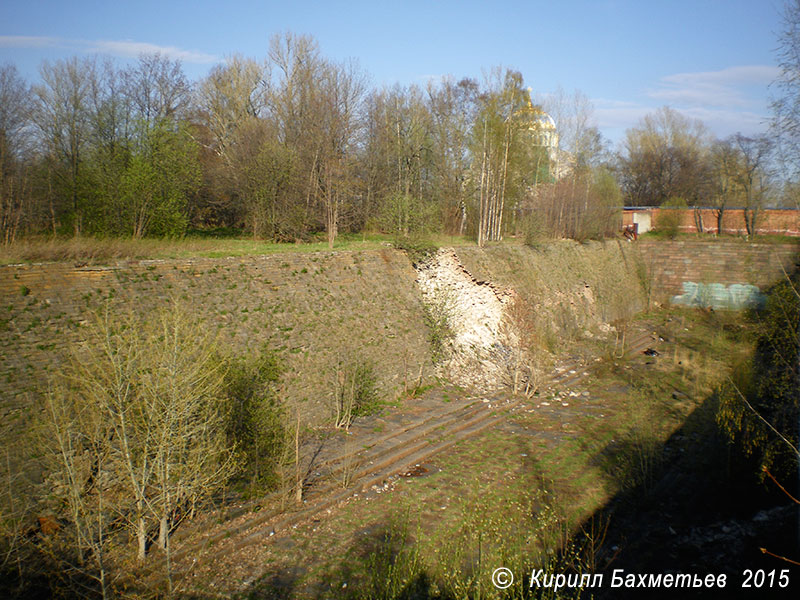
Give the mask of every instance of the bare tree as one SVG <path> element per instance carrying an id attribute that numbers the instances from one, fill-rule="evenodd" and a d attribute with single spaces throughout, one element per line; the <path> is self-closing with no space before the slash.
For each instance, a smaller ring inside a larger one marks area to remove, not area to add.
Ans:
<path id="1" fill-rule="evenodd" d="M 734 137 L 734 143 L 740 156 L 740 165 L 737 175 L 737 180 L 743 192 L 745 225 L 749 236 L 755 236 L 757 232 L 757 222 L 760 211 L 763 207 L 769 187 L 769 174 L 767 170 L 767 166 L 772 147 L 772 142 L 767 136 L 747 137 L 737 133 Z"/>
<path id="2" fill-rule="evenodd" d="M 54 494 L 65 502 L 72 527 L 73 544 L 76 554 L 76 563 L 71 567 L 99 582 L 103 599 L 109 597 L 110 574 L 106 564 L 106 548 L 109 531 L 109 524 L 119 507 L 108 501 L 110 455 L 112 451 L 111 431 L 104 422 L 105 415 L 82 403 L 83 398 L 72 395 L 67 387 L 57 385 L 45 394 L 44 413 L 45 458 L 50 460 L 50 483 L 54 485 Z"/>
<path id="3" fill-rule="evenodd" d="M 75 236 L 81 233 L 88 201 L 84 173 L 84 164 L 90 129 L 89 106 L 88 100 L 96 73 L 95 60 L 72 58 L 52 63 L 45 61 L 40 68 L 42 83 L 33 87 L 34 100 L 32 119 L 38 129 L 40 140 L 51 164 L 52 170 L 62 190 L 63 199 L 67 202 Z"/>
<path id="4" fill-rule="evenodd" d="M 220 389 L 224 373 L 216 355 L 215 345 L 179 304 L 175 303 L 144 321 L 130 314 L 123 318 L 113 318 L 108 308 L 90 324 L 85 343 L 75 349 L 58 381 L 63 393 L 48 401 L 54 454 L 61 458 L 62 468 L 54 470 L 70 494 L 71 518 L 78 530 L 89 493 L 94 490 L 95 503 L 114 501 L 114 512 L 125 516 L 136 537 L 138 560 L 146 558 L 149 523 L 159 523 L 159 541 L 166 553 L 169 575 L 169 534 L 182 507 L 195 504 L 226 482 L 236 466 L 232 449 L 227 445 Z M 82 547 L 91 539 L 101 542 L 98 532 L 93 539 L 83 533 L 77 537 Z"/>
<path id="5" fill-rule="evenodd" d="M 772 103 L 773 115 L 772 125 L 777 134 L 776 139 L 782 150 L 778 153 L 785 170 L 786 179 L 796 178 L 800 167 L 800 0 L 789 0 L 785 6 L 783 18 L 783 28 L 779 37 L 778 62 L 781 71 L 775 83 L 778 94 Z"/>
<path id="6" fill-rule="evenodd" d="M 135 115 L 150 127 L 163 119 L 178 119 L 182 117 L 189 106 L 191 87 L 183 72 L 181 62 L 177 60 L 172 60 L 158 53 L 140 55 L 136 64 L 123 71 L 122 76 L 125 83 L 125 92 L 135 108 Z"/>
<path id="7" fill-rule="evenodd" d="M 266 65 L 239 55 L 233 55 L 227 59 L 224 65 L 215 66 L 207 77 L 199 84 L 197 94 L 199 107 L 203 114 L 204 120 L 213 135 L 213 150 L 227 161 L 230 147 L 234 144 L 237 130 L 255 119 L 262 117 L 266 103 L 267 84 L 269 79 Z"/>
<path id="8" fill-rule="evenodd" d="M 457 82 L 445 77 L 437 87 L 430 83 L 427 89 L 432 122 L 432 159 L 436 180 L 434 192 L 440 199 L 445 228 L 453 233 L 464 234 L 467 223 L 467 199 L 470 194 L 466 177 L 469 167 L 468 147 L 470 130 L 475 114 L 475 104 L 478 86 L 474 80 L 466 79 Z"/>
<path id="9" fill-rule="evenodd" d="M 715 142 L 711 149 L 710 155 L 712 184 L 711 203 L 716 218 L 717 233 L 721 234 L 723 230 L 723 223 L 724 215 L 728 207 L 741 202 L 742 190 L 739 179 L 741 157 L 733 140 L 728 139 Z"/>
<path id="10" fill-rule="evenodd" d="M 25 129 L 28 122 L 27 114 L 30 101 L 30 93 L 28 87 L 13 65 L 0 65 L 0 235 L 4 244 L 13 242 L 19 231 L 28 195 L 28 178 L 24 167 Z"/>
<path id="11" fill-rule="evenodd" d="M 690 119 L 668 107 L 663 107 L 652 114 L 645 116 L 639 124 L 626 132 L 623 154 L 619 159 L 620 167 L 621 185 L 628 204 L 637 205 L 657 205 L 672 198 L 684 198 L 691 206 L 700 203 L 707 195 L 707 152 L 709 145 L 708 133 L 702 122 Z"/>

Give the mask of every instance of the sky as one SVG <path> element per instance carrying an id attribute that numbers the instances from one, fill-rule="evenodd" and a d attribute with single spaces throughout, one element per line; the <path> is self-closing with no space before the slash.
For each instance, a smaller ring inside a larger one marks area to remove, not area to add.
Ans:
<path id="1" fill-rule="evenodd" d="M 580 90 L 592 102 L 594 123 L 610 141 L 619 143 L 627 128 L 634 127 L 643 116 L 666 104 L 690 117 L 701 119 L 715 136 L 724 137 L 739 132 L 750 135 L 766 131 L 772 82 L 778 74 L 776 49 L 782 25 L 783 0 L 604 0 L 498 1 L 494 2 L 413 0 L 328 2 L 182 1 L 0 0 L 0 63 L 12 62 L 29 82 L 37 82 L 40 62 L 97 53 L 114 57 L 123 63 L 145 52 L 159 52 L 182 61 L 187 76 L 197 81 L 233 53 L 260 59 L 266 58 L 270 37 L 283 31 L 314 36 L 324 56 L 337 61 L 356 59 L 374 87 L 416 84 L 424 86 L 431 77 L 480 78 L 495 65 L 518 70 L 539 99 L 558 90 Z"/>

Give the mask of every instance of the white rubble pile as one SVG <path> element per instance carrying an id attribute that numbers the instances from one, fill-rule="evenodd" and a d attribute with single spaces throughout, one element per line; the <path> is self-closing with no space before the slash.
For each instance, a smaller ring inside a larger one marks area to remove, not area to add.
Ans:
<path id="1" fill-rule="evenodd" d="M 466 387 L 479 386 L 483 389 L 496 389 L 508 380 L 508 364 L 516 344 L 515 336 L 506 318 L 505 307 L 513 300 L 513 292 L 499 289 L 489 283 L 476 281 L 463 266 L 453 249 L 440 249 L 436 254 L 422 264 L 417 265 L 417 282 L 421 290 L 424 302 L 430 306 L 444 306 L 449 316 L 449 323 L 454 335 L 451 341 L 451 356 L 439 366 L 442 375 L 454 383 Z"/>

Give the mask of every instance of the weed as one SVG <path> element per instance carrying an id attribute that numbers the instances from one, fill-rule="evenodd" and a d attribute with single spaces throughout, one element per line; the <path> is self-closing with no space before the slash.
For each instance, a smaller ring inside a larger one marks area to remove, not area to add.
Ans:
<path id="1" fill-rule="evenodd" d="M 414 266 L 432 256 L 437 251 L 438 246 L 431 241 L 426 239 L 416 238 L 405 238 L 399 237 L 393 243 L 395 248 L 405 251 Z"/>
<path id="2" fill-rule="evenodd" d="M 444 361 L 449 356 L 449 344 L 455 334 L 452 327 L 452 322 L 454 310 L 454 302 L 449 296 L 441 295 L 433 303 L 423 305 L 423 318 L 428 330 L 428 339 L 430 346 L 433 363 L 437 364 Z"/>

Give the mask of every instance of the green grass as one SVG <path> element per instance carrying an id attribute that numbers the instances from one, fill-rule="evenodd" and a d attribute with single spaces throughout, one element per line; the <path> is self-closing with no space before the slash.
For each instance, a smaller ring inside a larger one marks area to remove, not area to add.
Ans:
<path id="1" fill-rule="evenodd" d="M 244 238 L 188 236 L 183 239 L 77 238 L 63 238 L 31 237 L 0 247 L 0 264 L 15 264 L 19 263 L 73 261 L 94 264 L 107 264 L 122 260 L 161 259 L 177 259 L 201 257 L 215 258 L 295 252 L 305 253 L 329 251 L 327 242 L 297 243 L 277 243 Z M 390 241 L 389 236 L 369 235 L 343 235 L 338 237 L 334 245 L 334 250 L 371 250 L 386 246 Z"/>
<path id="2" fill-rule="evenodd" d="M 183 239 L 62 237 L 32 236 L 0 247 L 0 265 L 43 262 L 74 262 L 101 265 L 127 260 L 205 258 L 217 258 L 284 253 L 308 253 L 329 251 L 328 243 L 319 235 L 306 242 L 294 243 L 278 243 L 242 236 L 240 231 L 229 229 L 208 231 L 191 230 Z M 394 236 L 376 233 L 340 234 L 334 244 L 333 251 L 373 250 L 397 245 Z M 460 236 L 434 235 L 427 239 L 425 243 L 435 246 L 450 246 L 473 245 L 473 241 Z"/>

